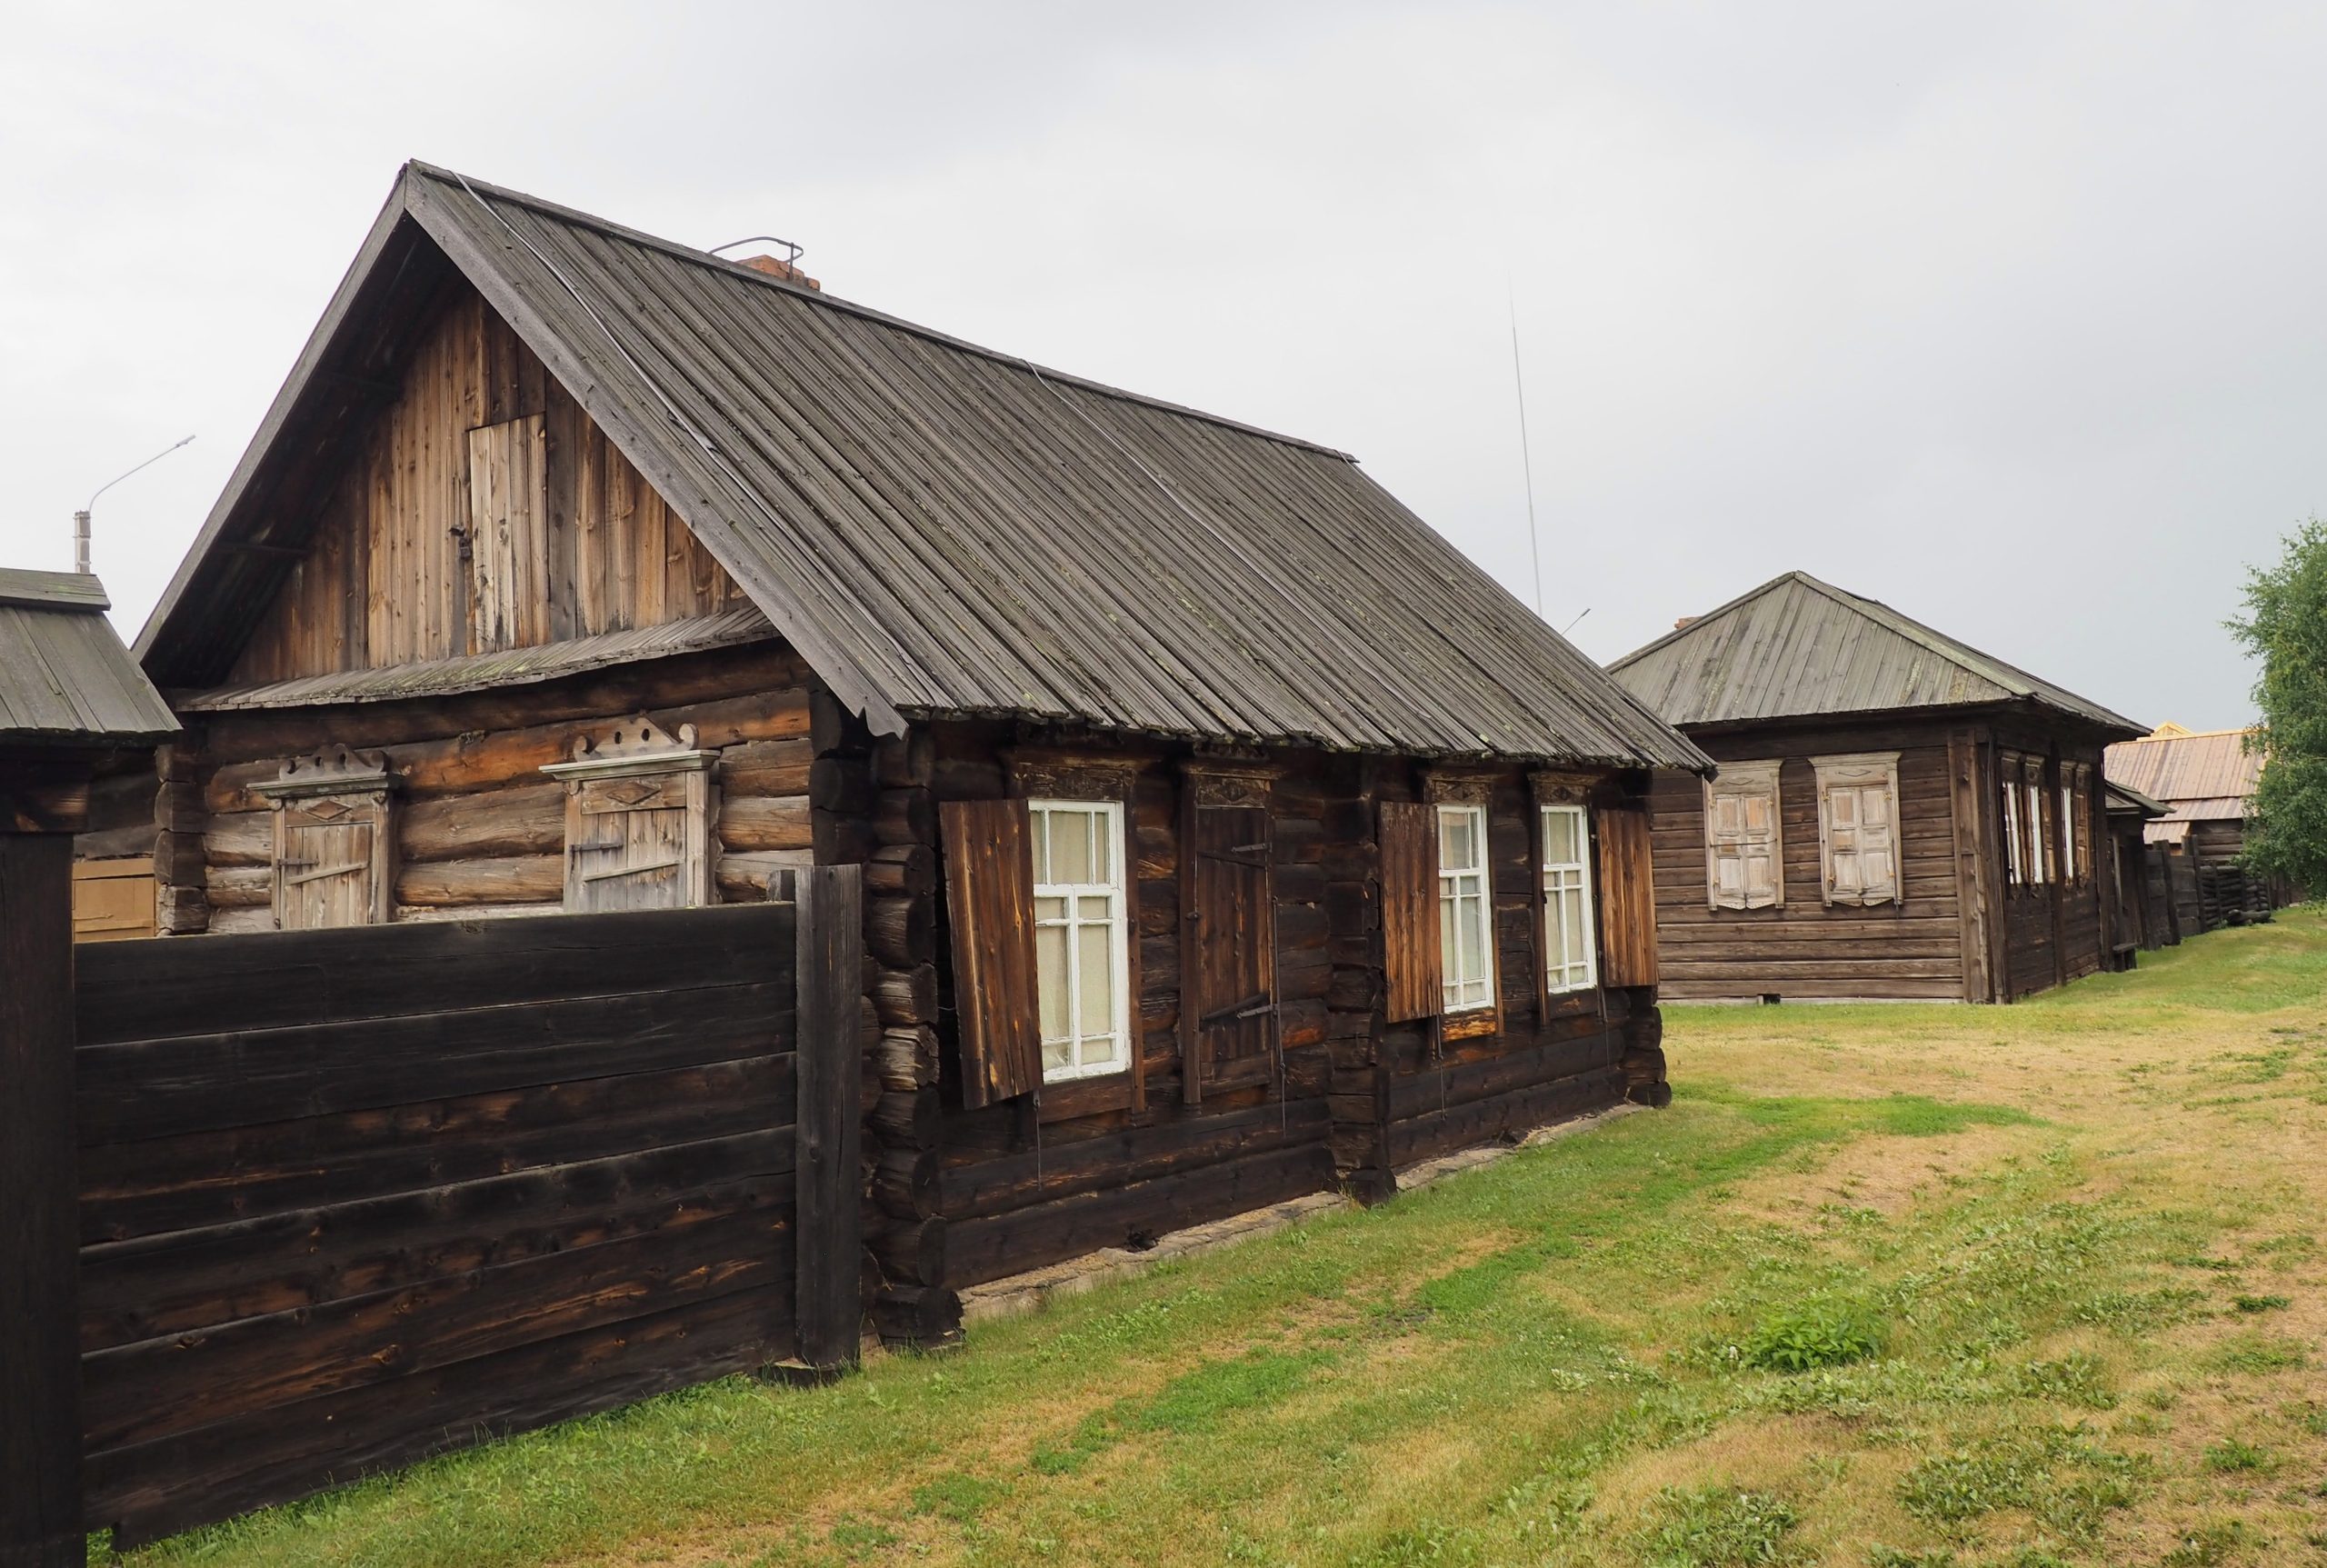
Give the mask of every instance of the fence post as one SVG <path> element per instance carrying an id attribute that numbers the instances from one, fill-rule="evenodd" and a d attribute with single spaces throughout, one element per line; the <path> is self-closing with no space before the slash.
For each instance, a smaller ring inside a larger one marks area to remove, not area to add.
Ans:
<path id="1" fill-rule="evenodd" d="M 81 1568 L 85 1557 L 81 1487 L 82 1437 L 77 1289 L 78 1199 L 73 1053 L 75 1042 L 71 895 L 72 838 L 68 833 L 0 833 L 0 1568 Z"/>
<path id="2" fill-rule="evenodd" d="M 836 1371 L 857 1363 L 861 1328 L 861 1014 L 863 992 L 863 896 L 861 866 L 844 864 L 806 868 L 797 873 L 796 1233 L 795 1297 L 800 1363 L 821 1373 Z"/>

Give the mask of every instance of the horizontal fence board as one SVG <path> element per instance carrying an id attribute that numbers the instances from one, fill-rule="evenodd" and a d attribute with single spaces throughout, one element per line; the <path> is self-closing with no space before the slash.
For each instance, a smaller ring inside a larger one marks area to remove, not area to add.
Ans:
<path id="1" fill-rule="evenodd" d="M 158 1137 L 778 1054 L 792 1049 L 794 1020 L 789 984 L 764 984 L 694 987 L 294 1026 L 238 1034 L 189 1035 L 81 1048 L 76 1056 L 80 1134 L 84 1144 Z"/>
<path id="2" fill-rule="evenodd" d="M 82 1349 L 95 1351 L 253 1317 L 291 1311 L 689 1223 L 713 1213 L 742 1212 L 789 1200 L 795 1140 L 787 1127 L 319 1207 L 84 1250 L 81 1274 Z"/>
<path id="3" fill-rule="evenodd" d="M 768 1289 L 746 1291 L 536 1343 L 512 1351 L 203 1426 L 169 1439 L 93 1454 L 86 1468 L 91 1527 L 119 1526 L 115 1545 L 125 1550 L 180 1531 L 305 1494 L 478 1441 L 588 1414 L 789 1357 L 794 1350 L 788 1283 L 780 1281 Z"/>
<path id="4" fill-rule="evenodd" d="M 789 1125 L 795 1122 L 793 1059 L 788 1054 L 653 1074 L 634 1074 L 83 1150 L 82 1239 L 85 1244 L 204 1226 L 389 1193 Z"/>
<path id="5" fill-rule="evenodd" d="M 681 980 L 694 986 L 788 982 L 794 961 L 795 914 L 790 904 L 765 904 L 511 920 L 429 923 L 92 945 L 75 960 L 80 1040 L 85 1044 L 255 1030 L 654 990 Z"/>
<path id="6" fill-rule="evenodd" d="M 738 1291 L 776 1289 L 791 1273 L 789 1205 L 773 1202 L 738 1213 L 714 1215 L 647 1233 L 434 1279 L 422 1283 L 85 1355 L 84 1416 L 91 1453 L 146 1441 L 300 1400 L 395 1378 Z"/>

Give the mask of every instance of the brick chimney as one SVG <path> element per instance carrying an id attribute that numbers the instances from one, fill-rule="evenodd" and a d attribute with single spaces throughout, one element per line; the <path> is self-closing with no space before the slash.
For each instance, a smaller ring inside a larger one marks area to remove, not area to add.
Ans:
<path id="1" fill-rule="evenodd" d="M 821 292 L 821 284 L 787 260 L 770 255 L 764 254 L 743 258 L 742 265 L 786 282 L 814 291 Z"/>
<path id="2" fill-rule="evenodd" d="M 1686 615 L 1677 618 L 1673 624 L 1673 630 L 1678 631 L 1686 628 L 1702 617 L 1695 615 Z"/>

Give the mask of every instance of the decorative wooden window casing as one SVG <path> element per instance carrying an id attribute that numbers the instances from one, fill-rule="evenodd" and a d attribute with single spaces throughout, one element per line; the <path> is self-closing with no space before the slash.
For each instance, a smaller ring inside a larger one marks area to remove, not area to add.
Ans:
<path id="1" fill-rule="evenodd" d="M 1495 1007 L 1497 996 L 1487 809 L 1477 804 L 1441 804 L 1437 808 L 1437 886 L 1439 912 L 1442 1011 L 1448 1014 Z"/>
<path id="2" fill-rule="evenodd" d="M 2092 878 L 2093 855 L 2091 830 L 2091 773 L 2088 764 L 2061 764 L 2061 848 L 2063 883 L 2082 885 Z"/>
<path id="3" fill-rule="evenodd" d="M 1903 903 L 1899 851 L 1898 753 L 1833 754 L 1811 758 L 1817 781 L 1823 901 L 1826 905 L 1866 905 Z"/>
<path id="4" fill-rule="evenodd" d="M 2023 830 L 2026 835 L 2026 865 L 2029 883 L 2041 886 L 2054 880 L 2055 852 L 2052 837 L 2052 811 L 2044 784 L 2044 761 L 2040 757 L 2029 757 L 2022 759 Z"/>
<path id="5" fill-rule="evenodd" d="M 1044 1084 L 1127 1071 L 1130 1049 L 1124 808 L 1118 802 L 1035 800 L 1028 802 L 1037 997 Z"/>
<path id="6" fill-rule="evenodd" d="M 1780 906 L 1783 901 L 1783 841 L 1779 761 L 1722 763 L 1715 777 L 1703 783 L 1708 908 L 1749 909 Z"/>
<path id="7" fill-rule="evenodd" d="M 1569 804 L 1547 804 L 1540 806 L 1539 835 L 1543 906 L 1546 993 L 1552 994 L 1591 989 L 1598 982 L 1590 820 L 1583 805 Z"/>
<path id="8" fill-rule="evenodd" d="M 619 724 L 604 739 L 576 738 L 573 760 L 541 769 L 566 785 L 564 911 L 577 913 L 694 907 L 713 903 L 711 831 L 715 797 L 711 771 L 717 751 L 697 748 L 694 726 L 684 724 L 675 737 L 642 717 Z"/>
<path id="9" fill-rule="evenodd" d="M 1273 766 L 1263 764 L 1198 757 L 1185 764 L 1183 784 L 1181 871 L 1183 1098 L 1196 1104 L 1206 1091 L 1273 1081 L 1282 1059 L 1274 946 Z"/>
<path id="10" fill-rule="evenodd" d="M 319 929 L 387 923 L 391 917 L 393 829 L 391 804 L 397 783 L 381 753 L 337 749 L 285 763 L 277 779 L 253 786 L 267 804 L 273 817 L 272 904 L 275 925 L 284 930 Z"/>

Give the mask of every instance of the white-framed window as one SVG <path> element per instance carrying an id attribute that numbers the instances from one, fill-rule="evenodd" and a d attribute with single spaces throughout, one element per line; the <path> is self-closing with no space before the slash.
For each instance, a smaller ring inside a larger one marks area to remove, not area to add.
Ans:
<path id="1" fill-rule="evenodd" d="M 1827 904 L 1864 905 L 1903 902 L 1899 859 L 1897 752 L 1829 755 L 1811 758 L 1817 782 L 1823 902 Z"/>
<path id="2" fill-rule="evenodd" d="M 1495 977 L 1493 949 L 1486 810 L 1482 804 L 1445 804 L 1438 807 L 1440 928 L 1444 1011 L 1449 1014 L 1493 1006 Z"/>
<path id="3" fill-rule="evenodd" d="M 2021 787 L 2017 781 L 2007 776 L 2001 789 L 2003 821 L 2003 836 L 2006 853 L 2008 884 L 2022 886 L 2029 881 L 2026 866 L 2026 847 L 2021 822 Z M 2012 765 L 2007 759 L 2007 769 Z"/>
<path id="4" fill-rule="evenodd" d="M 2024 815 L 2029 842 L 2027 863 L 2029 883 L 2042 885 L 2050 880 L 2048 864 L 2052 853 L 2045 794 L 2040 776 L 2030 776 L 2024 783 L 2025 805 Z"/>
<path id="5" fill-rule="evenodd" d="M 1045 1084 L 1125 1071 L 1129 1064 L 1128 954 L 1123 806 L 1116 802 L 1034 800 L 1029 802 L 1040 1027 Z"/>
<path id="6" fill-rule="evenodd" d="M 1547 990 L 1553 994 L 1589 989 L 1596 983 L 1589 824 L 1584 807 L 1573 804 L 1546 804 L 1541 807 Z"/>

